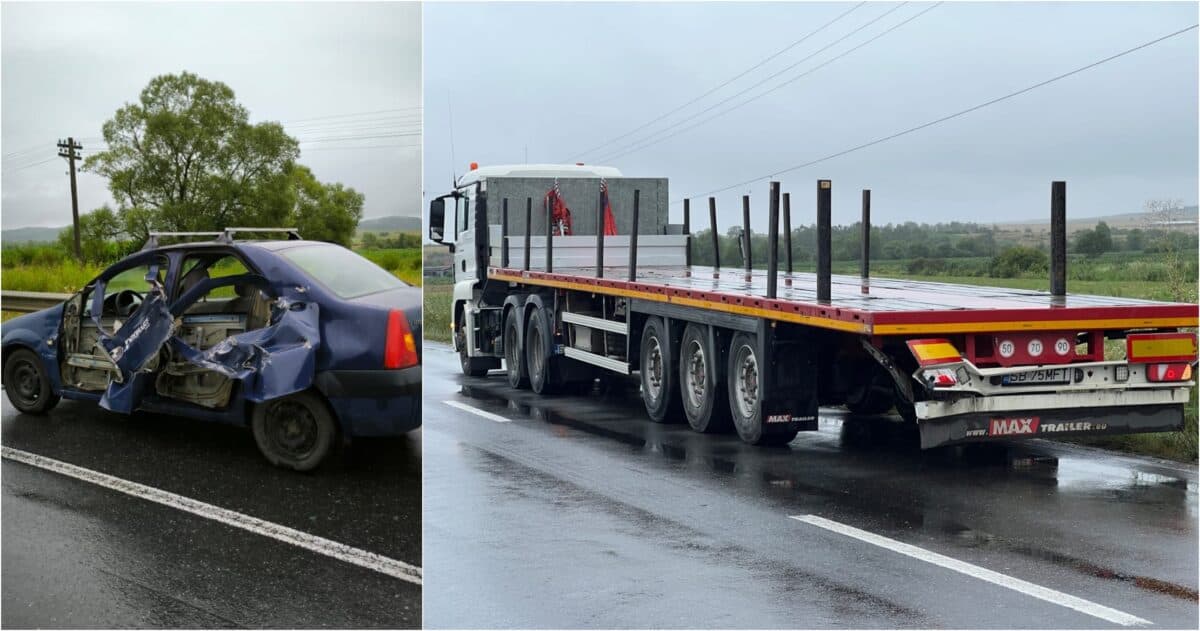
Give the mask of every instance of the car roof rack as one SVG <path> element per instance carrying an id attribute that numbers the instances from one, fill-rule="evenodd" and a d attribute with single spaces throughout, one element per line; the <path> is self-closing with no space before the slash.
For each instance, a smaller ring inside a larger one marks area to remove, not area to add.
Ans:
<path id="1" fill-rule="evenodd" d="M 286 234 L 288 240 L 300 240 L 301 238 L 297 228 L 266 228 L 244 227 L 229 227 L 221 231 L 153 231 L 149 233 L 148 238 L 140 250 L 149 250 L 159 247 L 159 237 L 214 237 L 214 241 L 221 243 L 232 243 L 237 233 L 251 233 L 260 234 L 264 233 L 281 234 Z"/>

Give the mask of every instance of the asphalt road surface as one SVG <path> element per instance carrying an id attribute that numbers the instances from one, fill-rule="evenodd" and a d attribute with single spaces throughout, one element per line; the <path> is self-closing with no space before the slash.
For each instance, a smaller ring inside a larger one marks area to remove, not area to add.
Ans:
<path id="1" fill-rule="evenodd" d="M 402 580 L 380 568 L 421 565 L 421 432 L 396 439 L 360 441 L 343 457 L 308 475 L 276 469 L 260 457 L 249 430 L 155 415 L 120 416 L 88 404 L 63 401 L 49 416 L 18 414 L 4 398 L 1 441 L 5 449 L 2 467 L 2 627 L 7 628 L 102 628 L 131 627 L 414 628 L 421 624 L 421 578 Z M 98 483 L 26 463 L 41 456 L 89 470 Z M 117 491 L 130 482 L 150 488 L 133 493 Z M 158 502 L 145 499 L 159 494 L 168 499 Z M 366 560 L 348 563 L 346 555 Z"/>
<path id="2" fill-rule="evenodd" d="M 883 419 L 850 419 L 823 409 L 820 431 L 803 433 L 786 448 L 746 447 L 733 436 L 703 436 L 679 425 L 655 425 L 646 418 L 635 386 L 626 393 L 542 397 L 509 388 L 500 372 L 479 380 L 461 376 L 456 356 L 445 345 L 428 344 L 424 358 L 425 626 L 430 627 L 704 627 L 1197 628 L 1197 470 L 1191 466 L 1042 441 L 989 449 L 920 452 L 912 438 Z"/>

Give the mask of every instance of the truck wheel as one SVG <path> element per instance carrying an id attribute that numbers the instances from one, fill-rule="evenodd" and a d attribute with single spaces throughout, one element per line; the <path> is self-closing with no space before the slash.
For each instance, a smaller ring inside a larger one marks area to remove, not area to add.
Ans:
<path id="1" fill-rule="evenodd" d="M 529 380 L 523 351 L 520 338 L 520 311 L 514 307 L 507 314 L 504 321 L 504 335 L 503 339 L 505 358 L 505 366 L 509 385 L 513 388 L 522 389 L 529 387 Z"/>
<path id="2" fill-rule="evenodd" d="M 7 396 L 14 407 L 21 412 L 32 414 L 44 414 L 57 405 L 59 397 L 52 392 L 51 385 L 45 376 L 40 358 L 31 350 L 21 348 L 14 351 L 4 364 L 3 381 Z"/>
<path id="3" fill-rule="evenodd" d="M 524 349 L 530 387 L 536 394 L 551 394 L 554 389 L 553 379 L 550 363 L 553 342 L 550 327 L 547 321 L 545 310 L 541 308 L 535 308 L 530 315 L 526 329 Z"/>
<path id="4" fill-rule="evenodd" d="M 309 391 L 304 391 L 254 405 L 251 422 L 255 440 L 260 451 L 266 459 L 274 465 L 299 471 L 309 471 L 321 465 L 331 453 L 336 443 L 337 428 L 334 416 L 321 398 Z"/>
<path id="5" fill-rule="evenodd" d="M 847 393 L 844 403 L 846 408 L 851 412 L 858 415 L 882 415 L 892 408 L 893 404 L 895 385 L 890 375 L 878 368 L 871 366 L 869 375 L 865 381 L 858 384 Z"/>
<path id="6" fill-rule="evenodd" d="M 486 376 L 491 366 L 490 358 L 471 358 L 468 353 L 466 334 L 464 326 L 465 320 L 460 314 L 456 320 L 455 335 L 456 345 L 459 352 L 461 369 L 465 375 L 473 377 L 481 377 Z"/>
<path id="7" fill-rule="evenodd" d="M 692 429 L 704 433 L 714 433 L 728 430 L 730 423 L 726 392 L 718 378 L 717 355 L 709 340 L 707 327 L 693 323 L 686 326 L 681 342 L 679 365 L 681 400 L 683 411 Z"/>
<path id="8" fill-rule="evenodd" d="M 734 335 L 730 346 L 727 375 L 728 396 L 733 424 L 740 438 L 746 443 L 756 445 L 779 445 L 789 443 L 799 431 L 791 428 L 791 422 L 769 427 L 764 424 L 761 404 L 763 399 L 762 376 L 763 366 L 757 354 L 757 339 L 748 333 L 740 332 Z"/>
<path id="9" fill-rule="evenodd" d="M 679 418 L 680 410 L 680 396 L 676 381 L 676 366 L 669 352 L 669 347 L 664 323 L 660 317 L 649 317 L 646 322 L 642 334 L 640 350 L 641 365 L 640 369 L 641 395 L 648 414 L 652 421 L 660 423 L 676 422 Z"/>

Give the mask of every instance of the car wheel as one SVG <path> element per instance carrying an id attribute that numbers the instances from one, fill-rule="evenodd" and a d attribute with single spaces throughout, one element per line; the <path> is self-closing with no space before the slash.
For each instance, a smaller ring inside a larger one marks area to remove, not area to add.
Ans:
<path id="1" fill-rule="evenodd" d="M 684 413 L 692 430 L 704 433 L 728 432 L 730 424 L 730 414 L 725 387 L 720 383 L 717 353 L 709 342 L 708 327 L 692 323 L 687 325 L 681 340 L 679 365 L 681 400 Z"/>
<path id="2" fill-rule="evenodd" d="M 669 423 L 678 421 L 680 417 L 680 395 L 676 380 L 676 367 L 666 335 L 666 328 L 661 318 L 649 317 L 643 328 L 640 349 L 640 365 L 641 395 L 648 414 L 652 421 L 659 423 Z"/>
<path id="3" fill-rule="evenodd" d="M 252 430 L 259 449 L 266 459 L 274 465 L 299 471 L 308 471 L 317 468 L 329 457 L 336 443 L 337 427 L 333 414 L 322 399 L 310 391 L 304 391 L 255 405 L 252 415 Z"/>
<path id="4" fill-rule="evenodd" d="M 552 337 L 544 308 L 534 308 L 529 318 L 526 331 L 524 348 L 529 381 L 531 389 L 538 394 L 551 394 L 554 390 L 554 383 L 551 364 Z"/>
<path id="5" fill-rule="evenodd" d="M 33 414 L 44 414 L 59 403 L 59 397 L 53 393 L 49 382 L 46 378 L 40 358 L 30 350 L 22 348 L 13 352 L 4 364 L 3 379 L 7 396 L 14 407 L 21 412 Z"/>
<path id="6" fill-rule="evenodd" d="M 511 308 L 504 319 L 504 335 L 503 339 L 505 359 L 505 366 L 508 382 L 511 387 L 517 389 L 529 388 L 529 381 L 523 349 L 521 345 L 520 332 L 521 318 L 519 309 Z"/>

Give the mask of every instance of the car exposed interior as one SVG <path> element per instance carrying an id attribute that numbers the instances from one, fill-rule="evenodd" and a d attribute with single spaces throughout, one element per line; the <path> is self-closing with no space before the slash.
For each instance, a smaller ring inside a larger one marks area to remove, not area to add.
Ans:
<path id="1" fill-rule="evenodd" d="M 198 298 L 180 317 L 175 337 L 198 350 L 206 350 L 235 335 L 267 326 L 270 316 L 270 300 L 256 287 L 249 285 L 215 287 Z M 63 375 L 65 383 L 82 390 L 103 391 L 116 374 L 115 368 L 96 347 L 101 333 L 91 315 L 93 284 L 69 301 L 64 320 L 64 350 Z M 232 397 L 233 381 L 224 375 L 172 356 L 169 346 L 164 346 L 145 368 L 156 373 L 155 388 L 158 394 L 211 408 L 224 408 Z M 140 307 L 145 296 L 153 287 L 146 278 L 150 268 L 148 264 L 125 269 L 107 280 L 99 323 L 106 333 L 113 333 Z M 222 251 L 202 251 L 187 255 L 183 263 L 183 272 L 167 302 L 173 302 L 205 280 L 250 273 L 243 262 L 232 254 Z M 159 263 L 158 282 L 162 282 L 167 262 L 164 257 Z"/>

